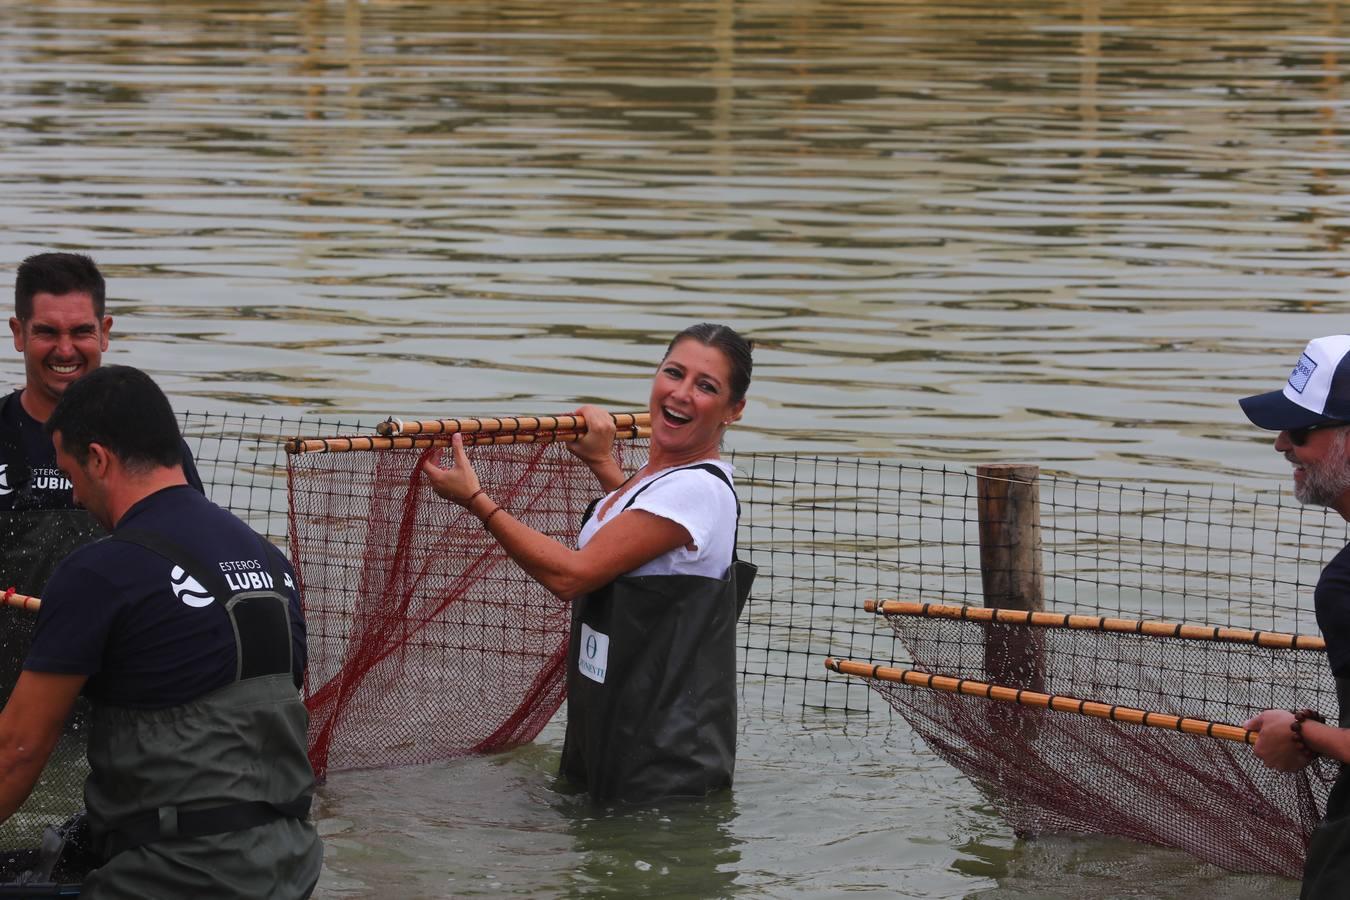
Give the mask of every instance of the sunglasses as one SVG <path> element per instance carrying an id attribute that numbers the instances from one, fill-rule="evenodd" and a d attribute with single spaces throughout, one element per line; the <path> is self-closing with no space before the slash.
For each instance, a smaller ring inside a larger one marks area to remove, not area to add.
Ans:
<path id="1" fill-rule="evenodd" d="M 1350 422 L 1334 421 L 1310 425 L 1300 428 L 1287 430 L 1290 442 L 1297 447 L 1305 445 L 1313 431 L 1350 426 Z"/>

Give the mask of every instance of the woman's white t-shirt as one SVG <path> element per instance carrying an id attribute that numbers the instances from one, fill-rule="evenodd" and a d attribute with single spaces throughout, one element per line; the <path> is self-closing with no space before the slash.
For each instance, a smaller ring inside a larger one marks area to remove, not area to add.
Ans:
<path id="1" fill-rule="evenodd" d="M 617 518 L 634 492 L 648 484 L 630 508 L 644 511 L 680 524 L 690 534 L 695 550 L 681 545 L 626 574 L 634 576 L 649 575 L 690 574 L 722 579 L 731 563 L 737 522 L 737 504 L 734 492 L 713 474 L 704 470 L 678 466 L 660 470 L 636 482 L 629 482 L 603 499 L 578 536 L 578 547 L 584 547 L 603 526 Z M 734 470 L 732 466 L 719 460 L 705 460 L 691 464 L 712 463 L 731 477 Z M 611 505 L 608 500 L 616 494 L 620 495 Z"/>

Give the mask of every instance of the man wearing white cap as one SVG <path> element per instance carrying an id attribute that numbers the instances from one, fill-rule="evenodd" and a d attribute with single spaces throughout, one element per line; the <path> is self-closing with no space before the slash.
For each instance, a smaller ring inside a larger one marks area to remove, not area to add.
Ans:
<path id="1" fill-rule="evenodd" d="M 1350 335 L 1334 335 L 1310 341 L 1281 390 L 1240 399 L 1242 410 L 1255 425 L 1278 433 L 1273 446 L 1294 466 L 1294 494 L 1301 503 L 1330 507 L 1350 522 Z M 1299 771 L 1319 755 L 1350 763 L 1350 635 L 1350 548 L 1348 544 L 1323 569 L 1314 593 L 1317 620 L 1327 645 L 1329 662 L 1335 677 L 1340 709 L 1340 728 L 1325 723 L 1312 711 L 1267 710 L 1245 724 L 1259 733 L 1254 753 L 1269 767 L 1286 772 Z M 1343 767 L 1328 800 L 1326 816 L 1314 833 L 1308 849 L 1301 895 L 1302 899 L 1344 897 L 1350 889 L 1350 776 Z"/>

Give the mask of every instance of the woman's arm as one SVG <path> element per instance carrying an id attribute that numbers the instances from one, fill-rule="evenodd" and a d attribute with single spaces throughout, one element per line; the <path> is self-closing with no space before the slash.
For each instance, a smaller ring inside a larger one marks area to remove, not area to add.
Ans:
<path id="1" fill-rule="evenodd" d="M 641 510 L 626 510 L 600 528 L 582 550 L 573 550 L 511 516 L 483 491 L 465 453 L 460 434 L 452 438 L 454 465 L 446 470 L 427 461 L 422 467 L 435 493 L 464 507 L 481 520 L 511 558 L 532 577 L 562 599 L 570 601 L 597 588 L 671 550 L 691 542 L 688 530 L 673 521 Z"/>
<path id="2" fill-rule="evenodd" d="M 688 544 L 691 539 L 684 527 L 672 521 L 641 510 L 630 510 L 623 512 L 598 530 L 583 549 L 573 550 L 531 528 L 503 511 L 496 515 L 488 508 L 486 515 L 492 517 L 487 527 L 511 557 L 525 571 L 558 597 L 569 602 L 594 590 L 676 548 Z"/>

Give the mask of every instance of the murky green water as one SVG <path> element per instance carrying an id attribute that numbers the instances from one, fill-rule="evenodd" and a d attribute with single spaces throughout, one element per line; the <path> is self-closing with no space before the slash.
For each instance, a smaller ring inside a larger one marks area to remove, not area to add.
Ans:
<path id="1" fill-rule="evenodd" d="M 55 247 L 90 250 L 109 274 L 118 359 L 155 371 L 182 407 L 219 410 L 276 406 L 372 415 L 555 412 L 588 400 L 633 409 L 666 336 L 694 319 L 728 320 L 756 338 L 756 381 L 735 448 L 853 453 L 957 463 L 1015 458 L 1090 477 L 1275 486 L 1285 467 L 1235 409 L 1235 396 L 1276 387 L 1308 337 L 1345 330 L 1343 239 L 1350 222 L 1344 88 L 1350 30 L 1337 3 L 994 2 L 325 2 L 58 2 L 0 6 L 0 283 L 25 254 Z M 1102 841 L 1018 843 L 973 793 L 892 723 L 748 708 L 737 792 L 726 806 L 598 821 L 554 788 L 558 733 L 512 755 L 421 769 L 333 778 L 321 811 L 331 839 L 324 896 L 491 894 L 829 895 L 875 890 L 914 897 L 1277 896 L 1293 888 L 1241 881 L 1170 855 Z M 11 354 L 0 374 L 17 382 L 23 369 Z"/>

